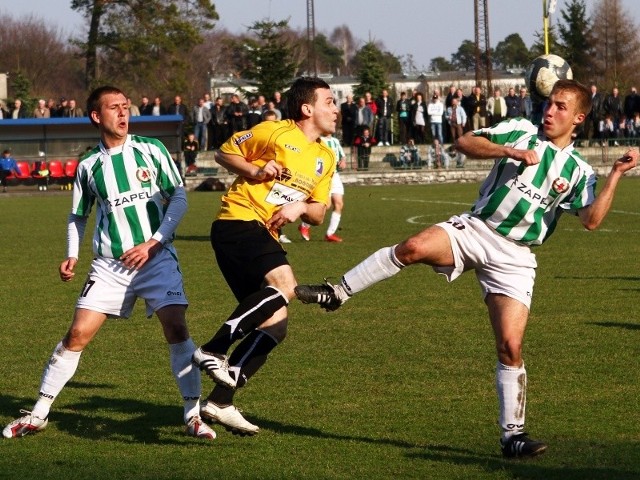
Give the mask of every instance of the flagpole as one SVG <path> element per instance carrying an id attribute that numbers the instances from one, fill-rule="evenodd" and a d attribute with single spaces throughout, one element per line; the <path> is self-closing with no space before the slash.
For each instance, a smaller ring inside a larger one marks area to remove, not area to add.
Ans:
<path id="1" fill-rule="evenodd" d="M 549 14 L 547 4 L 548 6 L 548 0 L 542 0 L 543 4 L 543 23 L 544 41 L 544 45 L 545 55 L 549 55 L 549 40 L 548 36 L 549 18 Z"/>

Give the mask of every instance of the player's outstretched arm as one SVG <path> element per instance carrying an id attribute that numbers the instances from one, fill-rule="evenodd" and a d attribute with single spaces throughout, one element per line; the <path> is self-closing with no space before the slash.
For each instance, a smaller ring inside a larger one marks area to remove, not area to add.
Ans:
<path id="1" fill-rule="evenodd" d="M 455 145 L 456 150 L 472 158 L 483 159 L 487 159 L 507 157 L 520 161 L 528 165 L 534 165 L 540 162 L 537 153 L 533 150 L 521 150 L 491 142 L 487 137 L 474 135 L 473 132 L 468 132 L 457 140 Z"/>
<path id="2" fill-rule="evenodd" d="M 630 149 L 619 159 L 614 162 L 610 173 L 607 178 L 604 186 L 592 204 L 578 211 L 579 217 L 584 227 L 588 230 L 593 230 L 599 227 L 609 211 L 613 202 L 614 195 L 619 181 L 624 175 L 624 173 L 636 167 L 640 154 L 638 149 Z"/>

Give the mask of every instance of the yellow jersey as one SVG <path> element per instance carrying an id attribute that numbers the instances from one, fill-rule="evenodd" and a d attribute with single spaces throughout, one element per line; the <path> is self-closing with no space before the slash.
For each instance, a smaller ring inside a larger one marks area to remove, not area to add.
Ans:
<path id="1" fill-rule="evenodd" d="M 283 205 L 297 201 L 308 201 L 322 203 L 329 207 L 331 179 L 336 169 L 336 161 L 333 151 L 319 139 L 314 142 L 310 142 L 293 120 L 264 121 L 249 130 L 238 132 L 219 148 L 222 153 L 243 156 L 247 161 L 261 167 L 273 159 L 283 167 L 281 176 L 262 183 L 239 175 L 222 198 L 222 205 L 216 219 L 231 220 L 259 221 L 264 224 Z"/>

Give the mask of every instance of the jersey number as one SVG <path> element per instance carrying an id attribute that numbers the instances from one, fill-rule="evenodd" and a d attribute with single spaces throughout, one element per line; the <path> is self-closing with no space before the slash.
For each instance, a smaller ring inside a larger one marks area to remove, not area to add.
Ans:
<path id="1" fill-rule="evenodd" d="M 85 297 L 87 296 L 89 291 L 93 286 L 95 283 L 95 281 L 93 280 L 87 280 L 83 287 L 81 294 L 81 297 Z"/>

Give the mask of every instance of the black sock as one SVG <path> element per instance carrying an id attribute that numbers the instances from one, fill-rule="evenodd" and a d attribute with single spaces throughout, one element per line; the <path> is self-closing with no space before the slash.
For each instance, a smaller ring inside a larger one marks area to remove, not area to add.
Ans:
<path id="1" fill-rule="evenodd" d="M 266 287 L 261 290 L 250 295 L 243 300 L 211 339 L 206 343 L 201 346 L 205 352 L 225 354 L 232 344 L 254 330 L 261 324 L 272 316 L 278 310 L 288 304 L 287 299 L 276 289 L 272 287 Z"/>
<path id="2" fill-rule="evenodd" d="M 236 388 L 242 388 L 247 382 L 265 363 L 269 354 L 278 344 L 274 338 L 260 330 L 254 330 L 235 349 L 229 359 L 229 363 L 230 367 L 236 367 L 235 371 L 239 371 Z M 221 406 L 232 404 L 234 395 L 236 390 L 216 385 L 211 393 L 208 397 L 208 399 Z"/>

